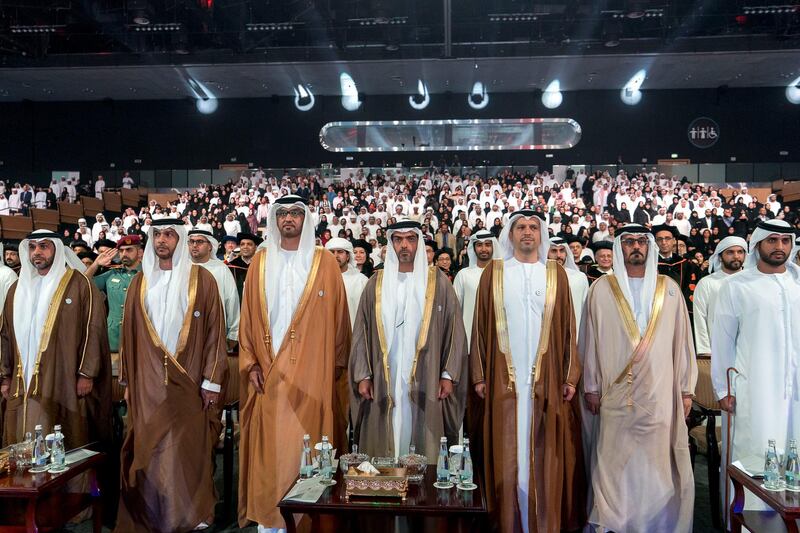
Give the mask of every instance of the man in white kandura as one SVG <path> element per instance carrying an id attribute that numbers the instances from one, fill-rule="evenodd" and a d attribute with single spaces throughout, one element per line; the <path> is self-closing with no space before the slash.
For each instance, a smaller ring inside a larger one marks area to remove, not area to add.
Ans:
<path id="1" fill-rule="evenodd" d="M 469 346 L 475 309 L 475 303 L 478 286 L 484 269 L 492 259 L 502 259 L 502 254 L 496 237 L 490 231 L 482 230 L 477 232 L 470 237 L 467 250 L 469 266 L 459 271 L 456 276 L 453 283 L 454 290 L 462 308 L 462 313 L 467 339 L 467 345 Z"/>
<path id="2" fill-rule="evenodd" d="M 188 232 L 188 243 L 190 255 L 193 263 L 198 264 L 210 272 L 215 279 L 224 310 L 226 322 L 226 337 L 229 349 L 232 349 L 238 340 L 240 309 L 240 301 L 235 280 L 228 266 L 216 256 L 219 247 L 219 243 L 210 232 L 195 229 Z"/>
<path id="3" fill-rule="evenodd" d="M 694 304 L 694 311 L 693 315 L 695 336 L 696 350 L 698 356 L 711 356 L 711 333 L 717 296 L 724 280 L 742 269 L 747 252 L 747 243 L 743 238 L 735 236 L 729 236 L 720 241 L 709 260 L 709 275 L 701 278 L 696 287 L 693 300 Z"/>
<path id="4" fill-rule="evenodd" d="M 791 439 L 800 439 L 800 268 L 790 261 L 797 251 L 792 227 L 782 219 L 760 222 L 750 238 L 750 249 L 743 271 L 724 280 L 717 296 L 711 338 L 712 383 L 722 409 L 733 414 L 731 462 L 739 461 L 746 467 L 761 471 L 764 464 L 764 452 L 770 439 L 775 439 L 780 451 Z M 749 509 L 765 509 L 757 499 L 748 494 L 745 507 Z M 727 375 L 731 366 L 739 372 L 732 375 L 731 394 L 728 394 Z"/>
<path id="5" fill-rule="evenodd" d="M 347 296 L 351 329 L 353 328 L 357 311 L 362 293 L 369 279 L 358 270 L 354 255 L 354 248 L 352 243 L 347 239 L 335 237 L 331 239 L 325 244 L 325 248 L 332 252 L 337 261 L 342 274 L 342 278 Z"/>
<path id="6" fill-rule="evenodd" d="M 553 259 L 565 268 L 568 278 L 573 305 L 573 309 L 576 319 L 576 327 L 580 328 L 583 305 L 586 299 L 589 287 L 587 276 L 576 265 L 573 254 L 570 249 L 566 240 L 560 237 L 552 237 L 550 240 L 550 248 L 548 252 L 548 259 Z"/>

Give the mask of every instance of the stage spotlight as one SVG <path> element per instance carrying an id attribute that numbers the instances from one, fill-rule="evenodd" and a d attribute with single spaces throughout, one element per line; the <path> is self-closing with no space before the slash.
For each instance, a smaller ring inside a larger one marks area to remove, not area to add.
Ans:
<path id="1" fill-rule="evenodd" d="M 483 109 L 489 104 L 489 96 L 485 86 L 482 82 L 478 81 L 474 83 L 471 93 L 467 97 L 468 104 L 472 109 L 479 110 Z"/>
<path id="2" fill-rule="evenodd" d="M 420 79 L 418 82 L 417 94 L 413 95 L 409 97 L 409 103 L 412 108 L 416 110 L 422 110 L 426 108 L 430 102 L 430 96 L 426 84 Z"/>
<path id="3" fill-rule="evenodd" d="M 348 73 L 341 73 L 340 78 L 340 85 L 342 97 L 341 102 L 344 109 L 350 111 L 356 111 L 360 107 L 362 103 L 359 99 L 359 96 L 357 88 L 353 79 Z"/>
<path id="4" fill-rule="evenodd" d="M 800 76 L 787 86 L 786 91 L 786 97 L 789 102 L 796 105 L 800 103 Z"/>
<path id="5" fill-rule="evenodd" d="M 294 105 L 298 110 L 303 112 L 311 110 L 315 104 L 315 98 L 310 88 L 302 84 L 298 84 L 294 89 L 295 98 L 294 99 Z M 306 103 L 301 103 L 302 100 Z"/>
<path id="6" fill-rule="evenodd" d="M 553 80 L 546 88 L 541 97 L 542 104 L 549 109 L 555 109 L 559 107 L 563 100 L 563 96 L 560 90 L 560 84 L 559 80 Z"/>
<path id="7" fill-rule="evenodd" d="M 214 94 L 200 82 L 190 77 L 187 80 L 188 85 L 196 100 L 196 108 L 200 113 L 208 115 L 214 113 L 218 107 L 218 101 Z"/>
<path id="8" fill-rule="evenodd" d="M 621 91 L 621 100 L 627 105 L 635 105 L 639 103 L 643 97 L 640 89 L 646 77 L 646 70 L 642 69 L 635 74 L 624 86 Z"/>

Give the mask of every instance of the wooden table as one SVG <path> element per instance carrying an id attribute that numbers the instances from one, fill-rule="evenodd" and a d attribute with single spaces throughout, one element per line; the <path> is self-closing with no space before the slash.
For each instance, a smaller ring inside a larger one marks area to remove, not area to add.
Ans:
<path id="1" fill-rule="evenodd" d="M 763 512 L 744 512 L 745 494 L 745 489 L 751 492 L 779 514 L 785 526 L 788 533 L 799 533 L 797 522 L 800 517 L 800 493 L 785 491 L 776 492 L 768 491 L 762 487 L 763 479 L 755 479 L 749 476 L 736 467 L 731 465 L 727 470 L 734 487 L 734 498 L 731 504 L 730 512 L 732 533 L 741 533 L 743 525 L 753 532 L 763 532 L 767 522 L 763 517 Z"/>
<path id="2" fill-rule="evenodd" d="M 52 531 L 60 529 L 73 517 L 88 507 L 92 508 L 94 533 L 101 533 L 102 524 L 102 506 L 100 496 L 100 489 L 97 479 L 97 470 L 105 463 L 105 454 L 99 453 L 70 465 L 68 471 L 58 474 L 45 473 L 34 474 L 26 470 L 16 470 L 10 475 L 0 476 L 0 533 L 37 533 L 41 531 Z M 71 480 L 78 478 L 82 474 L 87 474 L 90 493 L 72 493 L 65 490 Z"/>
<path id="3" fill-rule="evenodd" d="M 448 519 L 439 521 L 441 531 L 454 531 L 454 521 L 466 522 L 466 530 L 485 531 L 485 521 L 487 517 L 485 497 L 482 483 L 476 475 L 475 482 L 479 487 L 472 491 L 461 491 L 454 487 L 447 490 L 439 490 L 432 486 L 436 479 L 435 465 L 429 465 L 426 471 L 425 478 L 420 484 L 409 484 L 409 490 L 405 502 L 398 498 L 371 498 L 351 496 L 349 501 L 345 501 L 345 489 L 341 471 L 337 470 L 336 478 L 337 484 L 327 489 L 316 503 L 309 503 L 281 500 L 278 506 L 286 524 L 288 533 L 296 533 L 293 514 L 307 514 L 316 519 L 321 515 L 333 515 L 340 519 L 354 519 L 364 515 L 405 516 L 421 518 L 428 517 L 442 517 Z M 347 528 L 340 526 L 337 530 L 355 531 L 358 527 L 351 523 Z"/>

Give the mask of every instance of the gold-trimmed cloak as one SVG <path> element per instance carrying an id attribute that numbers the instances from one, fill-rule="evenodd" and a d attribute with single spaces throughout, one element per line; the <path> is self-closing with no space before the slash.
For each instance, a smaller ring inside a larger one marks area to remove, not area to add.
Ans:
<path id="1" fill-rule="evenodd" d="M 409 394 L 411 403 L 411 444 L 415 445 L 417 453 L 427 456 L 429 462 L 435 462 L 441 437 L 446 436 L 450 444 L 457 444 L 465 408 L 466 390 L 469 384 L 466 378 L 467 353 L 466 340 L 460 306 L 454 290 L 446 275 L 436 267 L 429 267 L 427 281 L 424 309 L 412 365 Z M 382 271 L 378 271 L 365 286 L 357 314 L 350 360 L 351 416 L 360 451 L 375 456 L 395 456 L 392 420 L 392 409 L 396 408 L 391 384 L 388 358 L 390 347 L 386 346 L 381 308 Z M 445 371 L 452 379 L 454 387 L 451 396 L 442 401 L 438 399 L 439 381 Z M 373 383 L 373 400 L 363 400 L 358 392 L 359 381 L 369 376 Z"/>
<path id="2" fill-rule="evenodd" d="M 121 451 L 121 497 L 117 532 L 188 532 L 202 522 L 212 523 L 217 499 L 213 482 L 213 450 L 221 430 L 219 404 L 204 411 L 201 390 L 203 380 L 224 386 L 227 369 L 224 313 L 215 280 L 210 272 L 194 264 L 190 270 L 188 306 L 179 326 L 181 331 L 175 354 L 171 353 L 164 347 L 151 322 L 145 307 L 146 283 L 141 272 L 131 280 L 126 301 L 120 345 L 121 366 L 120 381 L 127 383 L 129 429 Z"/>
<path id="3" fill-rule="evenodd" d="M 534 375 L 533 420 L 531 426 L 530 499 L 529 516 L 521 517 L 517 497 L 517 394 L 514 381 L 526 378 L 523 369 L 514 369 L 510 351 L 503 299 L 503 262 L 495 258 L 484 270 L 478 288 L 470 351 L 470 373 L 472 385 L 486 382 L 486 395 L 482 401 L 471 389 L 468 418 L 471 440 L 479 446 L 489 511 L 503 533 L 522 532 L 521 520 L 527 520 L 529 532 L 548 533 L 553 531 L 581 529 L 585 522 L 586 483 L 581 440 L 580 415 L 577 393 L 569 403 L 563 400 L 563 384 L 577 385 L 582 370 L 577 356 L 575 319 L 566 271 L 553 261 L 547 261 L 547 283 L 541 332 Z"/>
<path id="4" fill-rule="evenodd" d="M 24 383 L 23 370 L 14 330 L 14 320 L 30 320 L 28 308 L 14 309 L 14 296 L 18 282 L 13 285 L 7 294 L 0 335 L 0 374 L 11 378 L 10 397 L 6 406 L 3 436 L 4 445 L 23 441 L 26 432 L 33 432 L 35 424 L 41 424 L 49 433 L 55 424 L 61 424 L 67 448 L 76 448 L 95 441 L 108 444 L 111 432 L 111 366 L 102 296 L 94 285 L 83 274 L 68 268 L 60 280 L 51 300 L 30 384 Z M 93 391 L 84 398 L 77 398 L 77 380 L 80 373 L 93 379 Z"/>
<path id="5" fill-rule="evenodd" d="M 298 475 L 302 438 L 307 433 L 315 443 L 324 435 L 329 436 L 334 447 L 343 453 L 347 445 L 347 362 L 351 337 L 347 298 L 338 264 L 330 252 L 317 246 L 307 281 L 281 345 L 276 352 L 272 342 L 266 295 L 264 287 L 265 250 L 258 251 L 251 262 L 244 287 L 239 331 L 240 373 L 239 524 L 244 528 L 251 520 L 267 527 L 284 528 L 285 524 L 276 505 Z M 258 394 L 249 382 L 249 371 L 256 363 L 261 367 L 265 380 L 263 394 Z"/>

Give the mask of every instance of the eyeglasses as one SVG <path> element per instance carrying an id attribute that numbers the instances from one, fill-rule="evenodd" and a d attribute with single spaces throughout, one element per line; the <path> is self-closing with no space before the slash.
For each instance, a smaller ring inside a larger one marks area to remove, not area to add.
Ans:
<path id="1" fill-rule="evenodd" d="M 204 239 L 189 239 L 188 241 L 188 245 L 191 246 L 198 246 L 208 243 L 206 242 L 209 242 Z"/>
<path id="2" fill-rule="evenodd" d="M 287 218 L 285 217 L 300 218 L 305 214 L 303 210 L 280 210 L 276 212 L 276 218 Z"/>
<path id="3" fill-rule="evenodd" d="M 675 237 L 669 236 L 667 237 L 656 237 L 655 240 L 657 242 L 670 242 L 676 239 L 673 238 Z"/>
<path id="4" fill-rule="evenodd" d="M 627 238 L 620 241 L 623 246 L 629 247 L 638 246 L 643 247 L 647 246 L 649 242 L 647 238 L 631 239 L 633 238 Z"/>

